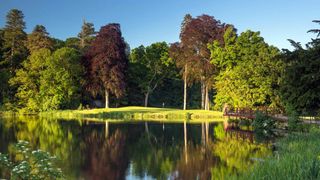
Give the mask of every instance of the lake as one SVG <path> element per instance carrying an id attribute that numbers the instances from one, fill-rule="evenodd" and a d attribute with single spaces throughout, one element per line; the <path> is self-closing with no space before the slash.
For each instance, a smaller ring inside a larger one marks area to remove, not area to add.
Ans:
<path id="1" fill-rule="evenodd" d="M 13 145 L 19 140 L 28 140 L 33 148 L 45 150 L 59 157 L 58 165 L 63 171 L 67 179 L 224 179 L 230 176 L 235 176 L 245 172 L 261 159 L 271 155 L 270 145 L 256 143 L 254 135 L 251 131 L 231 128 L 225 123 L 201 123 L 197 124 L 179 123 L 145 122 L 134 121 L 121 123 L 100 121 L 95 122 L 83 120 L 65 120 L 49 119 L 32 116 L 30 117 L 0 118 L 0 153 L 11 153 Z"/>

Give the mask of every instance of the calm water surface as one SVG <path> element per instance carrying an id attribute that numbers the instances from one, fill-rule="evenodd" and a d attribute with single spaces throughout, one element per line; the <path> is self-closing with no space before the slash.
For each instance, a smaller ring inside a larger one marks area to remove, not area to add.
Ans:
<path id="1" fill-rule="evenodd" d="M 271 151 L 267 144 L 256 144 L 251 131 L 226 129 L 226 124 L 220 123 L 201 123 L 197 124 L 140 122 L 118 123 L 91 122 L 82 120 L 55 120 L 36 117 L 0 118 L 0 152 L 11 153 L 13 144 L 20 140 L 28 140 L 33 148 L 47 151 L 59 158 L 58 164 L 68 179 L 191 179 L 223 179 L 245 172 L 251 167 L 257 158 L 263 158 L 270 155 Z"/>

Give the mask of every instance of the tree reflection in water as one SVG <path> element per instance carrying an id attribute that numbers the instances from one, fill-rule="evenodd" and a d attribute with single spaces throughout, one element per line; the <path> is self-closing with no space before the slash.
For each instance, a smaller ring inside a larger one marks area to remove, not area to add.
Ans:
<path id="1" fill-rule="evenodd" d="M 245 131 L 230 130 L 221 123 L 183 124 L 165 124 L 165 129 L 163 123 L 125 123 L 121 124 L 113 123 L 92 123 L 84 121 L 64 121 L 34 117 L 15 117 L 15 119 L 4 120 L 0 119 L 0 151 L 10 153 L 10 146 L 20 139 L 29 141 L 34 149 L 39 148 L 56 155 L 60 160 L 60 166 L 66 175 L 66 179 L 114 179 L 137 178 L 147 179 L 151 178 L 160 179 L 224 179 L 244 172 L 251 167 L 254 161 L 251 159 L 269 156 L 271 152 L 266 144 L 255 144 L 251 132 Z"/>
<path id="2" fill-rule="evenodd" d="M 220 163 L 220 159 L 216 156 L 215 156 L 211 150 L 212 145 L 211 144 L 206 146 L 201 145 L 197 145 L 195 146 L 191 144 L 188 144 L 188 148 L 187 155 L 181 155 L 174 172 L 172 175 L 174 179 L 211 179 L 211 167 L 216 165 Z"/>
<path id="3" fill-rule="evenodd" d="M 94 180 L 103 179 L 125 179 L 125 173 L 129 164 L 129 160 L 127 156 L 126 149 L 126 138 L 124 134 L 120 130 L 116 130 L 115 133 L 106 139 L 106 137 L 94 130 L 89 136 L 85 138 L 86 146 L 87 144 L 86 156 L 86 160 L 84 164 L 83 171 L 84 176 L 87 179 L 96 179 Z"/>
<path id="4" fill-rule="evenodd" d="M 212 138 L 203 137 L 204 132 L 208 134 L 209 130 L 206 126 L 202 125 L 202 141 L 201 145 L 196 145 L 188 143 L 186 155 L 181 155 L 176 167 L 172 175 L 176 179 L 226 179 L 232 176 L 236 177 L 238 175 L 246 171 L 252 167 L 255 159 L 263 158 L 271 155 L 271 152 L 267 145 L 263 144 L 257 144 L 253 142 L 254 135 L 252 132 L 240 130 L 233 130 L 229 129 L 225 132 L 223 124 L 218 124 L 214 129 L 215 140 L 210 139 Z"/>

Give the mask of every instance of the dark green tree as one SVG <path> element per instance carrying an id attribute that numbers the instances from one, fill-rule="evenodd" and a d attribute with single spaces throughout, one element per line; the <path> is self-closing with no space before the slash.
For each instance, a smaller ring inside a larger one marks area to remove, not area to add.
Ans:
<path id="1" fill-rule="evenodd" d="M 23 19 L 24 17 L 22 11 L 15 9 L 11 9 L 8 13 L 6 17 L 6 24 L 4 30 L 4 45 L 3 43 L 4 51 L 4 62 L 6 63 L 10 70 L 10 72 L 13 72 L 18 68 L 21 61 L 26 58 L 27 54 L 27 50 L 25 46 L 25 42 L 27 38 L 27 36 L 25 32 L 24 31 L 25 27 L 25 23 Z"/>
<path id="2" fill-rule="evenodd" d="M 4 40 L 4 30 L 2 29 L 0 29 L 0 68 L 2 64 L 2 62 L 4 59 L 3 54 L 4 56 L 3 52 L 4 48 L 3 50 Z"/>
<path id="3" fill-rule="evenodd" d="M 25 46 L 25 42 L 27 37 L 26 33 L 24 31 L 25 27 L 25 23 L 23 19 L 24 17 L 22 11 L 15 9 L 11 9 L 8 13 L 6 17 L 6 24 L 1 33 L 2 38 L 1 43 L 0 56 L 1 54 L 0 61 L 0 81 L 1 85 L 0 92 L 0 103 L 5 104 L 5 109 L 12 109 L 14 99 L 13 99 L 16 88 L 14 87 L 10 87 L 8 82 L 10 78 L 14 75 L 15 71 L 20 67 L 20 63 L 26 58 L 28 54 L 27 49 Z"/>
<path id="4" fill-rule="evenodd" d="M 173 64 L 172 59 L 169 58 L 169 49 L 168 45 L 164 42 L 160 42 L 158 43 L 154 43 L 149 46 L 145 48 L 141 46 L 135 49 L 133 49 L 131 54 L 130 59 L 134 67 L 140 67 L 135 70 L 141 72 L 141 74 L 135 78 L 139 78 L 138 85 L 145 97 L 144 100 L 144 107 L 148 107 L 149 97 L 154 90 L 163 83 L 163 81 L 172 71 Z"/>
<path id="5" fill-rule="evenodd" d="M 297 48 L 293 51 L 285 50 L 283 54 L 284 58 L 284 62 L 286 65 L 282 75 L 281 86 L 281 93 L 282 99 L 285 105 L 291 107 L 300 114 L 316 115 L 320 108 L 320 75 L 319 71 L 320 67 L 320 46 L 319 39 L 315 39 L 308 44 L 306 49 L 301 48 Z"/>
<path id="6" fill-rule="evenodd" d="M 80 47 L 83 48 L 87 47 L 90 44 L 93 39 L 93 35 L 95 34 L 95 31 L 93 23 L 86 22 L 84 19 L 83 24 L 81 30 L 81 31 L 78 35 L 78 36 L 80 39 Z"/>
<path id="7" fill-rule="evenodd" d="M 62 40 L 55 38 L 50 38 L 53 44 L 53 50 L 55 50 L 65 47 L 65 45 L 66 43 Z"/>
<path id="8" fill-rule="evenodd" d="M 5 68 L 4 63 L 4 54 L 3 50 L 4 38 L 4 30 L 2 29 L 0 29 L 0 85 L 1 83 L 0 90 L 0 108 L 2 105 L 5 94 L 6 89 L 8 89 L 8 84 L 7 82 L 9 77 L 7 76 L 9 75 Z"/>
<path id="9" fill-rule="evenodd" d="M 80 40 L 79 38 L 75 37 L 69 37 L 71 38 L 67 38 L 64 45 L 65 45 L 65 47 L 73 48 L 79 50 L 81 49 Z"/>
<path id="10" fill-rule="evenodd" d="M 27 42 L 27 47 L 30 52 L 36 51 L 42 48 L 51 49 L 52 51 L 53 47 L 53 43 L 49 36 L 49 34 L 46 30 L 46 28 L 42 25 L 36 25 L 33 30 L 31 34 L 28 35 Z"/>
<path id="11" fill-rule="evenodd" d="M 311 32 L 312 33 L 316 33 L 318 38 L 320 35 L 320 29 L 312 29 L 308 31 L 308 33 Z M 320 24 L 320 20 L 313 20 L 312 22 Z"/>

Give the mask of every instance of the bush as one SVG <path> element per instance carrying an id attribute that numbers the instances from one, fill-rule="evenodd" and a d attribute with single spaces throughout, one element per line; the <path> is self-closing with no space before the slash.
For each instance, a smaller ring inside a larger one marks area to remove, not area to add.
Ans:
<path id="1" fill-rule="evenodd" d="M 53 162 L 56 158 L 52 156 L 47 152 L 40 150 L 31 151 L 29 143 L 25 141 L 19 141 L 15 146 L 14 154 L 19 161 L 10 160 L 8 155 L 0 153 L 0 167 L 4 169 L 10 177 L 4 177 L 11 179 L 54 179 L 63 178 L 63 175 L 61 169 L 55 167 Z"/>
<path id="2" fill-rule="evenodd" d="M 292 106 L 288 106 L 287 105 L 286 110 L 288 117 L 288 130 L 291 131 L 303 131 L 303 126 L 298 114 L 294 109 Z"/>
<path id="3" fill-rule="evenodd" d="M 260 140 L 267 139 L 274 136 L 274 132 L 273 131 L 276 127 L 275 120 L 259 111 L 256 114 L 256 116 L 252 124 L 254 131 L 256 135 L 257 140 Z"/>

